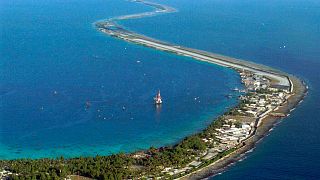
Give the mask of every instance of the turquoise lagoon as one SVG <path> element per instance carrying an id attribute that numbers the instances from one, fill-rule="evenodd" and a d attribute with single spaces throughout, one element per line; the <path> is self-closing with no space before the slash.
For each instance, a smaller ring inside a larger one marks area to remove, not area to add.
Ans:
<path id="1" fill-rule="evenodd" d="M 174 144 L 187 136 L 200 131 L 226 110 L 237 103 L 237 98 L 227 99 L 225 94 L 235 94 L 232 89 L 241 86 L 238 74 L 232 70 L 182 57 L 127 43 L 107 36 L 97 31 L 94 27 L 94 22 L 98 20 L 126 14 L 148 11 L 149 7 L 125 1 L 111 0 L 95 0 L 91 1 L 77 0 L 66 1 L 54 0 L 46 1 L 15 0 L 11 1 L 1 1 L 1 49 L 0 62 L 1 66 L 0 83 L 1 106 L 0 113 L 0 159 L 57 157 L 62 156 L 68 157 L 106 155 L 122 152 L 131 152 L 148 148 L 152 146 L 157 147 Z M 153 97 L 160 88 L 164 102 L 162 106 L 157 108 L 153 103 Z M 157 27 L 161 29 L 167 27 Z"/>

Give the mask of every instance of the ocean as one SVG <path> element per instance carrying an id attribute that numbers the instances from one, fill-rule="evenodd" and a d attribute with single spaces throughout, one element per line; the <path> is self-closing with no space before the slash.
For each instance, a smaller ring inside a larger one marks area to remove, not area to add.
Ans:
<path id="1" fill-rule="evenodd" d="M 92 24 L 97 20 L 120 15 L 151 10 L 145 6 L 125 1 L 111 0 L 97 0 L 89 1 L 77 0 L 63 1 L 55 0 L 47 1 L 16 0 L 12 1 L 1 1 L 1 59 L 1 84 L 0 159 L 52 157 L 63 155 L 70 157 L 100 154 L 105 155 L 118 152 L 129 152 L 154 146 L 172 145 L 186 136 L 201 130 L 228 107 L 236 104 L 236 100 L 223 98 L 225 94 L 232 93 L 230 89 L 241 86 L 236 73 L 224 68 L 134 45 L 108 37 L 96 31 Z M 303 103 L 277 125 L 270 134 L 261 141 L 253 151 L 247 154 L 242 161 L 235 164 L 219 175 L 211 178 L 216 179 L 319 179 L 320 149 L 320 119 L 317 113 L 320 109 L 320 77 L 318 73 L 320 66 L 320 0 L 248 0 L 244 1 L 232 0 L 225 1 L 219 0 L 156 0 L 156 2 L 169 5 L 179 10 L 175 13 L 120 22 L 129 29 L 168 42 L 264 64 L 298 76 L 308 84 L 309 92 Z M 165 101 L 160 110 L 152 106 L 152 98 L 159 88 Z M 88 100 L 92 105 L 85 111 L 85 105 Z"/>

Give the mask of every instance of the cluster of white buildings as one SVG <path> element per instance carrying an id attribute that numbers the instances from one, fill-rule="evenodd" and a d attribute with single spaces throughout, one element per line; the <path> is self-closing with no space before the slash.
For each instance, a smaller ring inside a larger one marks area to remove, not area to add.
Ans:
<path id="1" fill-rule="evenodd" d="M 209 160 L 217 156 L 218 154 L 234 147 L 250 136 L 251 130 L 252 132 L 252 128 L 253 122 L 251 125 L 246 123 L 241 123 L 239 128 L 239 125 L 235 125 L 236 120 L 232 119 L 228 119 L 230 120 L 226 120 L 227 124 L 223 125 L 223 127 L 216 129 L 215 137 L 219 140 L 218 141 L 213 139 L 214 138 L 204 138 L 201 140 L 208 144 L 213 144 L 213 148 L 207 148 L 205 152 L 202 153 L 200 157 L 197 157 L 185 167 L 183 168 L 173 168 L 169 167 L 164 169 L 161 173 L 166 173 L 172 176 L 173 175 L 184 173 L 190 171 L 191 169 L 199 167 L 200 165 L 204 163 L 204 161 Z"/>
<path id="2" fill-rule="evenodd" d="M 241 127 L 235 127 L 235 125 L 231 125 L 231 126 L 228 124 L 223 125 L 223 127 L 221 128 L 215 129 L 216 131 L 216 137 L 220 143 L 225 144 L 227 148 L 230 148 L 240 143 L 247 138 L 250 134 L 252 127 L 248 124 L 243 123 L 242 125 L 241 123 Z"/>
<path id="3" fill-rule="evenodd" d="M 245 71 L 241 72 L 240 71 L 240 76 L 242 80 L 242 84 L 243 82 L 245 86 L 248 91 L 255 91 L 261 89 L 267 89 L 270 85 L 270 81 L 266 78 L 265 77 L 250 73 L 244 72 Z"/>
<path id="4" fill-rule="evenodd" d="M 245 104 L 236 111 L 242 115 L 260 118 L 264 116 L 268 113 L 272 111 L 277 107 L 286 102 L 286 101 L 290 95 L 288 91 L 275 88 L 270 86 L 270 81 L 264 77 L 258 75 L 254 75 L 247 73 L 241 73 L 242 82 L 246 85 L 247 89 L 252 94 L 248 95 L 239 97 Z"/>

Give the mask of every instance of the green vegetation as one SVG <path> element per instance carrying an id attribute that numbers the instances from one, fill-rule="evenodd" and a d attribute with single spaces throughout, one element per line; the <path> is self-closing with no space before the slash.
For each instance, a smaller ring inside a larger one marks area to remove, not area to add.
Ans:
<path id="1" fill-rule="evenodd" d="M 242 127 L 242 123 L 238 121 L 235 122 L 235 127 L 237 128 L 241 128 Z"/>
<path id="2" fill-rule="evenodd" d="M 267 89 L 259 89 L 255 91 L 257 92 L 255 93 L 260 94 L 271 94 L 274 92 Z M 279 91 L 280 90 L 276 91 L 279 92 Z"/>
<path id="3" fill-rule="evenodd" d="M 126 155 L 122 154 L 116 154 L 118 155 L 106 156 L 100 156 L 83 158 L 83 157 L 65 160 L 64 158 L 54 159 L 46 159 L 34 160 L 28 159 L 18 160 L 4 161 L 0 161 L 0 165 L 3 167 L 7 167 L 11 172 L 19 174 L 17 175 L 11 175 L 12 179 L 59 179 L 68 175 L 73 174 L 79 174 L 83 176 L 95 178 L 100 179 L 118 179 L 123 177 L 127 177 L 130 175 L 134 175 L 133 172 L 129 171 L 127 167 L 131 165 L 131 161 L 133 160 Z"/>

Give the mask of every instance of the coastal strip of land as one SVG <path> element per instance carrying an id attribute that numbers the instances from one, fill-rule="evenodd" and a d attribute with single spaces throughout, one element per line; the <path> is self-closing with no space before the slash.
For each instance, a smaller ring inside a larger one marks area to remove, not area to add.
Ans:
<path id="1" fill-rule="evenodd" d="M 291 86 L 289 78 L 279 71 L 272 69 L 269 67 L 264 66 L 250 62 L 228 57 L 203 51 L 195 49 L 187 48 L 182 46 L 171 44 L 167 42 L 160 41 L 137 33 L 127 30 L 116 22 L 131 19 L 138 18 L 142 18 L 159 14 L 176 12 L 177 10 L 171 7 L 149 2 L 141 0 L 136 0 L 131 2 L 137 2 L 145 4 L 152 7 L 156 9 L 155 11 L 130 15 L 121 16 L 109 19 L 105 21 L 101 21 L 96 23 L 97 28 L 102 32 L 114 37 L 122 39 L 126 41 L 149 47 L 168 52 L 174 53 L 179 55 L 191 57 L 198 60 L 216 64 L 222 66 L 250 71 L 256 74 L 268 77 L 276 81 L 278 86 L 285 86 L 289 88 Z"/>
<path id="2" fill-rule="evenodd" d="M 200 168 L 193 168 L 197 170 L 191 170 L 184 167 L 185 171 L 181 171 L 181 169 L 175 169 L 176 173 L 170 173 L 173 177 L 177 177 L 180 179 L 196 179 L 203 178 L 214 175 L 222 171 L 231 164 L 241 159 L 242 155 L 252 149 L 259 140 L 263 138 L 278 121 L 289 114 L 290 110 L 292 110 L 305 95 L 307 91 L 306 87 L 302 81 L 296 77 L 272 68 L 262 65 L 221 55 L 181 46 L 158 40 L 127 30 L 115 22 L 119 20 L 137 18 L 141 18 L 159 13 L 168 13 L 177 12 L 174 8 L 141 0 L 138 1 L 132 1 L 143 3 L 156 9 L 156 11 L 132 15 L 123 16 L 103 22 L 98 22 L 96 25 L 100 31 L 114 37 L 133 43 L 183 56 L 191 57 L 197 60 L 203 61 L 234 69 L 239 72 L 247 72 L 254 75 L 267 78 L 269 82 L 268 88 L 283 91 L 287 93 L 285 101 L 280 105 L 267 110 L 256 117 L 254 124 L 250 132 L 250 136 L 247 137 L 235 146 L 235 150 L 229 154 L 207 165 L 200 167 L 200 164 L 194 163 Z M 185 174 L 181 177 L 175 176 L 181 172 L 185 172 Z M 230 147 L 225 150 L 231 149 Z"/>
<path id="3" fill-rule="evenodd" d="M 274 127 L 278 124 L 280 120 L 290 115 L 290 112 L 298 106 L 303 100 L 307 93 L 307 87 L 305 83 L 296 77 L 290 75 L 290 79 L 294 87 L 292 94 L 287 100 L 287 101 L 274 111 L 273 112 L 262 117 L 256 121 L 260 124 L 256 127 L 256 131 L 238 147 L 238 149 L 224 157 L 193 172 L 186 174 L 178 179 L 202 179 L 210 176 L 214 176 L 224 171 L 231 165 L 242 159 L 245 155 L 247 153 L 251 151 L 259 141 L 270 133 Z M 281 114 L 285 116 L 276 116 Z"/>
<path id="4" fill-rule="evenodd" d="M 140 45 L 175 54 L 190 57 L 197 60 L 215 64 L 237 71 L 245 88 L 241 89 L 233 89 L 240 92 L 238 105 L 230 109 L 221 116 L 213 120 L 211 124 L 201 132 L 187 137 L 173 146 L 150 148 L 146 150 L 127 154 L 121 153 L 109 156 L 83 157 L 66 159 L 62 157 L 57 159 L 46 159 L 34 160 L 30 159 L 12 160 L 0 160 L 0 178 L 23 179 L 53 179 L 62 178 L 77 179 L 81 177 L 96 179 L 200 179 L 215 175 L 223 171 L 230 165 L 238 161 L 260 141 L 283 118 L 287 117 L 296 106 L 301 103 L 307 92 L 307 86 L 299 78 L 267 66 L 199 50 L 185 47 L 154 39 L 128 30 L 118 23 L 123 20 L 147 17 L 168 13 L 177 12 L 175 8 L 142 0 L 135 0 L 131 2 L 141 3 L 156 9 L 153 11 L 121 16 L 99 21 L 95 24 L 99 31 L 116 38 Z M 225 97 L 230 98 L 231 94 Z"/>

